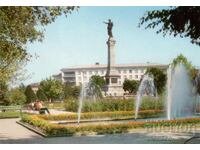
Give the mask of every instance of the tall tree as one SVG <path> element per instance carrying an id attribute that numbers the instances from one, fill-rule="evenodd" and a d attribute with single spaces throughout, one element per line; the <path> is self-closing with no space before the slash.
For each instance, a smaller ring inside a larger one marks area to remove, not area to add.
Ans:
<path id="1" fill-rule="evenodd" d="M 23 91 L 22 92 L 20 88 L 15 88 L 13 89 L 12 89 L 9 91 L 10 95 L 9 93 L 10 99 L 12 104 L 21 105 L 25 104 L 26 102 L 26 97 Z"/>
<path id="2" fill-rule="evenodd" d="M 160 94 L 164 91 L 167 79 L 167 77 L 163 70 L 159 69 L 160 68 L 156 68 L 152 67 L 154 68 L 148 68 L 146 72 L 146 74 L 150 74 L 153 75 L 154 79 L 154 84 L 157 90 L 158 94 Z"/>
<path id="3" fill-rule="evenodd" d="M 137 91 L 139 86 L 139 81 L 136 80 L 132 80 L 126 79 L 123 84 L 123 87 L 124 91 L 127 91 L 131 94 L 136 94 Z"/>
<path id="4" fill-rule="evenodd" d="M 10 101 L 9 97 L 9 93 L 7 84 L 4 82 L 0 82 L 0 105 L 9 105 Z"/>
<path id="5" fill-rule="evenodd" d="M 181 63 L 189 70 L 191 70 L 193 67 L 191 63 L 192 62 L 189 62 L 185 56 L 181 54 L 179 55 L 175 58 L 173 60 L 172 64 L 175 66 Z"/>
<path id="6" fill-rule="evenodd" d="M 80 87 L 78 86 L 74 86 L 67 83 L 63 85 L 65 86 L 63 88 L 64 92 L 64 97 L 65 99 L 72 98 L 78 98 L 80 94 Z"/>
<path id="7" fill-rule="evenodd" d="M 36 101 L 37 100 L 37 96 L 36 95 L 32 89 L 30 85 L 29 84 L 26 88 L 25 92 L 26 98 L 26 103 L 30 103 Z"/>
<path id="8" fill-rule="evenodd" d="M 190 38 L 191 42 L 200 46 L 200 26 L 199 28 L 200 22 L 200 7 L 196 6 L 181 6 L 177 7 L 171 7 L 167 9 L 149 11 L 142 17 L 139 26 L 143 25 L 143 24 L 147 23 L 146 28 L 153 28 L 158 27 L 157 33 L 163 33 L 164 36 L 169 33 L 169 34 L 174 36 L 175 37 L 179 35 L 181 38 L 185 37 Z"/>
<path id="9" fill-rule="evenodd" d="M 57 80 L 50 78 L 47 79 L 40 82 L 40 88 L 43 90 L 49 101 L 54 101 L 52 100 L 61 99 L 63 96 L 63 86 L 61 82 Z"/>
<path id="10" fill-rule="evenodd" d="M 49 24 L 55 21 L 56 18 L 61 15 L 71 13 L 77 7 L 39 7 L 41 6 L 33 7 L 17 7 L 19 6 L 13 7 L 9 6 L 7 7 L 0 7 L 0 21 L 1 19 L 0 28 L 0 83 L 7 84 L 12 81 L 15 81 L 18 76 L 24 74 L 22 70 L 24 66 L 30 60 L 31 56 L 26 49 L 26 45 L 28 42 L 41 41 L 44 37 L 44 27 Z"/>
<path id="11" fill-rule="evenodd" d="M 38 99 L 42 101 L 47 101 L 48 100 L 44 92 L 40 87 L 39 89 L 38 89 L 36 94 Z"/>

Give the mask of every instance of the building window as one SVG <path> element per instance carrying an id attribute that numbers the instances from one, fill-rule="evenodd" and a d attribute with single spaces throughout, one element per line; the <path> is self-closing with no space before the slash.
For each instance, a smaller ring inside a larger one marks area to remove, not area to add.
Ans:
<path id="1" fill-rule="evenodd" d="M 121 72 L 121 70 L 118 70 L 119 75 Z"/>
<path id="2" fill-rule="evenodd" d="M 78 75 L 81 75 L 81 72 L 79 70 Z"/>
<path id="3" fill-rule="evenodd" d="M 135 78 L 138 79 L 138 75 L 135 75 Z"/>
<path id="4" fill-rule="evenodd" d="M 135 73 L 138 73 L 138 69 L 135 69 Z"/>
<path id="5" fill-rule="evenodd" d="M 117 78 L 111 78 L 111 83 L 117 83 Z"/>
<path id="6" fill-rule="evenodd" d="M 126 73 L 126 70 L 123 70 L 123 73 Z"/>
<path id="7" fill-rule="evenodd" d="M 132 73 L 132 70 L 129 70 L 129 73 Z"/>
<path id="8" fill-rule="evenodd" d="M 102 70 L 101 72 L 102 76 L 104 74 L 104 70 Z"/>
<path id="9" fill-rule="evenodd" d="M 127 77 L 128 76 L 124 75 L 124 79 L 127 79 Z"/>

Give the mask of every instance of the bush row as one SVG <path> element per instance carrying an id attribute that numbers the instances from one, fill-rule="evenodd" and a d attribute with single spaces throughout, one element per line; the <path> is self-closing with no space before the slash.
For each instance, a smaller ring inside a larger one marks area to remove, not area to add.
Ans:
<path id="1" fill-rule="evenodd" d="M 104 118 L 118 119 L 127 118 L 134 118 L 135 113 L 132 111 L 115 111 L 113 112 L 91 112 L 81 113 L 81 119 L 87 119 Z M 38 117 L 43 119 L 46 120 L 76 120 L 77 118 L 77 114 L 61 114 L 57 115 L 38 115 Z M 160 117 L 163 113 L 163 111 L 161 110 L 146 110 L 142 111 L 139 111 L 138 118 L 149 118 Z"/>
<path id="2" fill-rule="evenodd" d="M 91 112 L 110 111 L 130 111 L 134 110 L 135 106 L 135 99 L 103 99 L 94 101 L 84 100 L 83 103 L 82 112 Z M 161 109 L 160 110 L 164 108 L 164 104 L 162 98 L 157 99 L 155 98 L 148 97 L 144 97 L 141 104 L 140 109 L 140 110 L 159 109 Z M 66 111 L 68 111 L 77 112 L 78 108 L 78 100 L 74 99 L 67 99 L 69 100 L 65 100 L 64 106 Z"/>
<path id="3" fill-rule="evenodd" d="M 123 133 L 130 131 L 132 129 L 139 128 L 143 128 L 157 126 L 175 126 L 200 124 L 200 118 L 185 119 L 171 120 L 160 121 L 144 122 L 128 122 L 120 123 L 100 124 L 80 125 L 70 125 L 64 126 L 66 125 L 50 124 L 49 122 L 42 119 L 36 116 L 33 116 L 27 115 L 22 118 L 22 121 L 30 124 L 36 127 L 41 129 L 43 132 L 49 136 L 66 136 L 73 135 L 78 133 L 82 135 L 85 134 L 89 133 L 104 134 Z"/>

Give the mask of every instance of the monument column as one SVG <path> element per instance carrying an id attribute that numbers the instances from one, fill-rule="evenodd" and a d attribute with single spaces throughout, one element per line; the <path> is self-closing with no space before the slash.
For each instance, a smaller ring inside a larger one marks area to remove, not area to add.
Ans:
<path id="1" fill-rule="evenodd" d="M 105 91 L 105 95 L 112 96 L 116 96 L 121 94 L 118 93 L 122 93 L 122 88 L 119 84 L 118 81 L 120 77 L 120 74 L 119 76 L 118 72 L 115 67 L 115 46 L 116 42 L 113 36 L 112 31 L 113 24 L 109 18 L 109 21 L 104 23 L 108 24 L 107 28 L 108 32 L 108 36 L 109 36 L 106 44 L 107 44 L 108 57 L 107 70 L 105 77 L 106 81 Z"/>
<path id="2" fill-rule="evenodd" d="M 114 50 L 116 42 L 114 38 L 113 37 L 109 37 L 107 42 L 108 56 L 107 70 L 106 74 L 105 78 L 106 76 L 106 83 L 108 84 L 112 84 L 112 79 L 110 78 L 114 77 L 118 77 L 119 76 L 115 68 L 115 52 Z M 115 82 L 116 83 L 118 81 L 115 81 Z M 116 80 L 117 80 L 118 79 L 113 79 Z"/>

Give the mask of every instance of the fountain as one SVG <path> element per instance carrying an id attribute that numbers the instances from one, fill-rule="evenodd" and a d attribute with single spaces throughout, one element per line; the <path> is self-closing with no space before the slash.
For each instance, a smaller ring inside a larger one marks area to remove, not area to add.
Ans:
<path id="1" fill-rule="evenodd" d="M 200 85 L 200 70 L 197 75 L 197 77 L 196 77 L 194 82 L 195 86 L 194 90 L 196 94 L 196 107 L 195 105 L 196 109 L 196 112 L 194 113 L 199 114 L 200 112 L 200 87 L 199 89 Z"/>
<path id="2" fill-rule="evenodd" d="M 193 101 L 192 99 L 194 95 L 192 92 L 193 85 L 192 84 L 188 71 L 187 71 L 185 66 L 181 63 L 174 66 L 172 66 L 170 65 L 167 72 L 167 78 L 168 76 L 167 83 L 167 107 L 167 118 L 168 120 L 175 119 L 179 117 L 187 117 L 192 115 L 193 113 Z"/>
<path id="3" fill-rule="evenodd" d="M 95 84 L 90 81 L 91 82 L 85 83 L 82 85 L 80 94 L 79 99 L 79 106 L 77 114 L 78 114 L 78 118 L 77 122 L 79 125 L 81 117 L 81 113 L 83 105 L 83 101 L 86 99 L 94 102 L 100 97 L 101 97 L 101 90 L 99 86 Z"/>
<path id="4" fill-rule="evenodd" d="M 154 80 L 152 76 L 148 74 L 144 75 L 144 76 L 139 86 L 139 88 L 137 92 L 136 99 L 135 115 L 135 119 L 137 119 L 138 115 L 138 113 L 141 102 L 143 95 L 148 95 L 157 97 L 157 91 L 154 84 Z"/>

